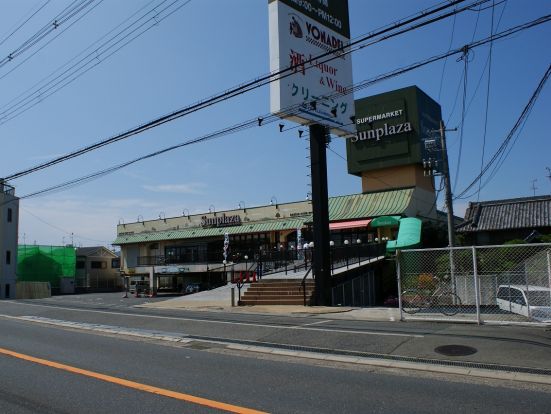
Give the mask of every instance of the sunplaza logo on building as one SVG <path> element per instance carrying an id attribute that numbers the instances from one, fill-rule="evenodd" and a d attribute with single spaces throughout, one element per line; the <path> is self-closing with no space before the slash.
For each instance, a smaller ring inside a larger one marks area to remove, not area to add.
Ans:
<path id="1" fill-rule="evenodd" d="M 238 215 L 229 216 L 223 215 L 216 217 L 210 217 L 203 216 L 201 222 L 201 227 L 221 227 L 237 225 L 241 225 L 241 217 Z"/>
<path id="2" fill-rule="evenodd" d="M 359 132 L 351 138 L 351 142 L 354 142 L 370 140 L 380 141 L 384 137 L 410 132 L 413 130 L 410 122 L 405 122 L 394 125 L 389 125 L 385 122 L 383 126 Z M 363 117 L 356 120 L 356 125 L 361 125 L 366 123 L 371 126 L 372 122 L 397 117 L 402 115 L 404 110 L 400 109 L 379 114 Z"/>

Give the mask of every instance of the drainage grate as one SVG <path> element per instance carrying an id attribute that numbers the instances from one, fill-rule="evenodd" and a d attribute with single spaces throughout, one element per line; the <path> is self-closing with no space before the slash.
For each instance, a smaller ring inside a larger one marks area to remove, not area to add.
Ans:
<path id="1" fill-rule="evenodd" d="M 469 346 L 459 345 L 443 345 L 445 346 L 440 346 L 434 349 L 435 352 L 446 356 L 464 356 L 471 355 L 477 353 L 477 349 Z"/>
<path id="2" fill-rule="evenodd" d="M 402 356 L 398 356 L 358 351 L 338 350 L 295 345 L 261 342 L 246 340 L 190 335 L 187 338 L 205 341 L 214 341 L 218 342 L 260 347 L 281 349 L 326 354 L 370 358 L 397 361 L 404 362 L 429 364 L 443 366 L 449 366 L 465 368 L 484 369 L 505 372 L 509 372 L 551 376 L 551 369 L 534 368 L 502 365 L 497 364 L 433 359 Z"/>
<path id="3" fill-rule="evenodd" d="M 206 350 L 214 348 L 212 347 L 214 346 L 210 346 L 204 342 L 192 342 L 188 344 L 187 347 L 196 350 Z"/>

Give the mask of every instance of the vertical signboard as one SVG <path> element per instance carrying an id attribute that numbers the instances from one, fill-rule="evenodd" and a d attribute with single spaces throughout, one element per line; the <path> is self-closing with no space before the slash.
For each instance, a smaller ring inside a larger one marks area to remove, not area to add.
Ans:
<path id="1" fill-rule="evenodd" d="M 270 52 L 270 71 L 275 72 L 290 69 L 282 74 L 279 79 L 271 83 L 270 98 L 271 113 L 301 123 L 317 123 L 329 127 L 334 134 L 347 136 L 355 132 L 355 126 L 351 120 L 354 113 L 354 102 L 352 90 L 352 75 L 351 54 L 342 53 L 350 39 L 348 8 L 348 0 L 269 0 Z"/>

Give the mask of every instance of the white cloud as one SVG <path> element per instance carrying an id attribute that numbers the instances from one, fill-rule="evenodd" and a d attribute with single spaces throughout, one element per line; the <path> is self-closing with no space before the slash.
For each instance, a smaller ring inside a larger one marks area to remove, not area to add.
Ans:
<path id="1" fill-rule="evenodd" d="M 116 238 L 116 226 L 119 220 L 129 222 L 136 220 L 137 215 L 141 214 L 145 217 L 153 216 L 163 209 L 163 204 L 159 202 L 138 198 L 104 199 L 100 200 L 76 197 L 35 200 L 21 200 L 21 207 L 19 217 L 19 235 L 20 243 L 31 243 L 59 245 L 63 242 L 69 243 L 73 232 L 74 241 L 76 245 L 81 244 L 85 246 L 103 244 L 108 244 Z"/>
<path id="2" fill-rule="evenodd" d="M 189 183 L 187 184 L 169 184 L 147 185 L 143 185 L 143 188 L 148 191 L 154 192 L 165 193 L 194 194 L 202 194 L 202 190 L 207 186 L 202 183 Z"/>

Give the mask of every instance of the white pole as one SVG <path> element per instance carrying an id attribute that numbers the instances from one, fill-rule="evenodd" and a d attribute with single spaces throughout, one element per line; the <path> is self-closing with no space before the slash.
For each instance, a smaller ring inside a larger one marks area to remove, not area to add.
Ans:
<path id="1" fill-rule="evenodd" d="M 481 325 L 480 304 L 480 298 L 479 293 L 480 287 L 478 277 L 477 261 L 476 250 L 475 246 L 472 246 L 473 273 L 474 283 L 475 294 L 476 314 L 477 320 L 477 324 Z"/>
<path id="2" fill-rule="evenodd" d="M 548 287 L 551 288 L 551 250 L 548 249 L 547 252 L 547 263 L 548 281 Z M 550 291 L 550 301 L 551 299 L 551 289 Z"/>
<path id="3" fill-rule="evenodd" d="M 402 294 L 401 281 L 401 272 L 400 261 L 401 251 L 398 249 L 396 253 L 396 260 L 397 276 L 398 294 L 399 308 L 400 316 L 400 320 L 403 321 L 402 297 L 401 294 Z"/>

